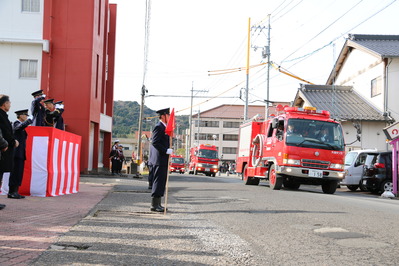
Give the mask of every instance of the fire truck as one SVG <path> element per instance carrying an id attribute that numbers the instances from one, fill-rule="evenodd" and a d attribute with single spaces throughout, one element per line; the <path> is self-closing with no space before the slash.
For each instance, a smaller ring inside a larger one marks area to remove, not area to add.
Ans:
<path id="1" fill-rule="evenodd" d="M 170 161 L 169 170 L 170 173 L 175 172 L 182 174 L 184 174 L 185 170 L 185 165 L 184 158 L 180 155 L 171 155 Z"/>
<path id="2" fill-rule="evenodd" d="M 344 139 L 340 123 L 332 119 L 328 111 L 319 111 L 312 107 L 299 108 L 295 107 L 285 107 L 279 106 L 277 116 L 262 122 L 253 120 L 243 123 L 240 127 L 238 150 L 236 162 L 237 172 L 241 174 L 245 185 L 258 185 L 261 179 L 269 180 L 270 188 L 277 191 L 283 187 L 290 189 L 297 189 L 303 184 L 321 185 L 323 193 L 334 194 L 336 190 L 338 182 L 344 178 Z"/>
<path id="3" fill-rule="evenodd" d="M 190 175 L 191 174 L 197 175 L 199 173 L 203 173 L 208 176 L 215 176 L 218 171 L 218 163 L 219 161 L 217 147 L 213 145 L 205 144 L 201 144 L 198 146 L 192 147 L 190 150 L 190 160 L 188 170 Z"/>

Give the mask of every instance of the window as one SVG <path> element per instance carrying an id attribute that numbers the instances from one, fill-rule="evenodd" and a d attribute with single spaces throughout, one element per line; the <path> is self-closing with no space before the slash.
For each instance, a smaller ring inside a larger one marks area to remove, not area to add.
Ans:
<path id="1" fill-rule="evenodd" d="M 227 121 L 223 121 L 223 127 L 226 128 L 239 128 L 240 124 L 240 122 L 233 122 Z"/>
<path id="2" fill-rule="evenodd" d="M 38 64 L 38 60 L 22 59 L 20 61 L 20 65 L 19 78 L 37 78 L 37 72 Z"/>
<path id="3" fill-rule="evenodd" d="M 238 141 L 238 135 L 234 134 L 223 134 L 223 141 Z"/>
<path id="4" fill-rule="evenodd" d="M 200 127 L 219 127 L 219 121 L 200 121 Z M 195 120 L 195 127 L 198 127 L 198 120 Z"/>
<path id="5" fill-rule="evenodd" d="M 237 148 L 233 147 L 223 147 L 223 154 L 236 154 L 237 152 Z"/>
<path id="6" fill-rule="evenodd" d="M 215 134 L 211 134 L 201 133 L 199 135 L 199 140 L 214 140 L 213 136 L 216 136 L 215 140 L 218 140 L 219 139 L 219 135 Z M 198 140 L 198 133 L 195 133 L 195 140 Z"/>
<path id="7" fill-rule="evenodd" d="M 22 12 L 40 12 L 40 0 L 22 0 Z"/>
<path id="8" fill-rule="evenodd" d="M 383 78 L 379 77 L 372 80 L 371 81 L 371 97 L 373 97 L 381 94 L 382 92 L 382 79 Z"/>

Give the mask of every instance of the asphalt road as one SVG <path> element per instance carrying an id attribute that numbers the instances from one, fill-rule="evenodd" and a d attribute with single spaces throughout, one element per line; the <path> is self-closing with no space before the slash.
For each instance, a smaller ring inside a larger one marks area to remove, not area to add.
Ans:
<path id="1" fill-rule="evenodd" d="M 377 195 L 361 192 L 351 192 L 344 187 L 337 190 L 334 195 L 323 194 L 320 186 L 302 186 L 298 191 L 286 190 L 271 190 L 266 181 L 261 181 L 260 186 L 245 186 L 238 177 L 223 178 L 185 175 L 173 177 L 170 190 L 177 202 L 190 207 L 191 214 L 195 216 L 197 220 L 203 220 L 226 234 L 226 239 L 232 238 L 239 242 L 238 250 L 243 254 L 251 259 L 253 264 L 262 265 L 397 265 L 399 261 L 399 201 L 395 199 L 383 199 Z"/>
<path id="2" fill-rule="evenodd" d="M 344 187 L 339 189 L 332 195 L 322 193 L 321 187 L 313 186 L 302 186 L 298 191 L 286 190 L 271 190 L 266 181 L 261 181 L 260 186 L 245 186 L 237 176 L 229 176 L 213 177 L 173 174 L 170 179 L 168 202 L 169 211 L 166 215 L 149 212 L 150 195 L 146 181 L 128 178 L 90 178 L 82 181 L 100 184 L 113 184 L 114 188 L 91 212 L 36 260 L 34 265 L 397 265 L 399 258 L 399 201 L 395 199 L 384 199 L 372 194 L 361 192 L 351 192 Z"/>

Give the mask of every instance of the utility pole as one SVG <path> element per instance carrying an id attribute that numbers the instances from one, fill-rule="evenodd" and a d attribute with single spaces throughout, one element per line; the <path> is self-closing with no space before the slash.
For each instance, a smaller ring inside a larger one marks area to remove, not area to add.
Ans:
<path id="1" fill-rule="evenodd" d="M 191 148 L 192 130 L 192 124 L 193 126 L 192 119 L 192 111 L 193 105 L 194 91 L 198 93 L 199 92 L 208 92 L 208 90 L 194 90 L 193 83 L 194 85 L 194 81 L 192 81 L 191 96 L 191 105 L 190 109 L 189 124 L 189 133 L 188 144 L 186 147 L 186 161 L 188 161 L 189 157 L 189 149 Z"/>
<path id="2" fill-rule="evenodd" d="M 248 118 L 248 101 L 249 83 L 249 75 L 250 57 L 250 46 L 251 48 L 250 40 L 251 24 L 250 26 L 251 20 L 252 19 L 248 18 L 248 31 L 247 50 L 246 69 L 246 80 L 245 99 L 244 116 L 244 120 L 245 122 Z"/>
<path id="3" fill-rule="evenodd" d="M 145 86 L 146 85 L 143 85 L 141 91 L 141 104 L 140 108 L 139 125 L 138 144 L 138 151 L 137 155 L 138 161 L 137 159 L 137 164 L 140 165 L 142 160 L 142 151 L 141 147 L 142 143 L 141 137 L 142 133 L 143 120 L 144 106 L 144 100 L 146 92 L 148 92 Z"/>
<path id="4" fill-rule="evenodd" d="M 266 103 L 266 107 L 265 120 L 267 120 L 269 116 L 269 91 L 270 73 L 270 54 L 271 56 L 270 49 L 270 19 L 271 15 L 269 13 L 268 18 L 268 43 L 266 48 L 267 60 L 267 84 Z"/>

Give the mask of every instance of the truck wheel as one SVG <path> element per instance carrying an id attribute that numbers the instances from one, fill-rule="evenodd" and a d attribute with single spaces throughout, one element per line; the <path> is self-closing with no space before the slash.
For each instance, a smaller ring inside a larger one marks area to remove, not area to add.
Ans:
<path id="1" fill-rule="evenodd" d="M 248 172 L 247 169 L 248 165 L 245 165 L 244 169 L 242 174 L 245 186 L 246 185 L 259 185 L 260 180 L 259 178 L 251 177 L 248 176 Z"/>
<path id="2" fill-rule="evenodd" d="M 283 184 L 283 179 L 280 175 L 276 173 L 275 166 L 276 165 L 272 164 L 269 169 L 269 184 L 271 189 L 274 190 L 280 190 Z"/>
<path id="3" fill-rule="evenodd" d="M 215 177 L 216 174 L 214 173 L 210 175 L 213 177 Z"/>
<path id="4" fill-rule="evenodd" d="M 357 190 L 359 186 L 357 185 L 347 185 L 347 188 L 352 191 L 356 191 Z"/>
<path id="5" fill-rule="evenodd" d="M 283 184 L 285 188 L 295 190 L 299 189 L 299 188 L 301 184 L 293 181 L 290 179 L 291 180 L 284 181 Z"/>
<path id="6" fill-rule="evenodd" d="M 338 181 L 334 180 L 330 181 L 328 181 L 323 183 L 322 186 L 323 193 L 328 194 L 334 194 L 336 190 L 338 183 Z"/>

